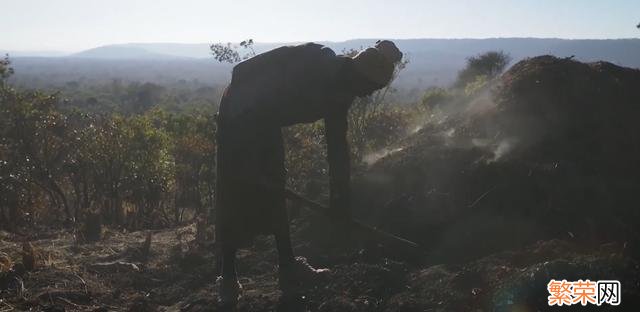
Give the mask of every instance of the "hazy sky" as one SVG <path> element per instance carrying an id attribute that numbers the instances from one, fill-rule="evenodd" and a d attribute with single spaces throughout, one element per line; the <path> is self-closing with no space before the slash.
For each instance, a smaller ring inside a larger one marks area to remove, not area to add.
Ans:
<path id="1" fill-rule="evenodd" d="M 107 44 L 133 42 L 171 42 L 202 43 L 236 41 L 249 38 L 264 42 L 279 42 L 325 40 L 337 41 L 354 38 L 464 38 L 519 37 L 600 38 L 636 38 L 640 36 L 640 30 L 635 27 L 640 21 L 640 0 L 469 0 L 465 1 L 425 0 L 282 0 L 275 1 L 241 0 L 216 1 L 211 0 L 0 0 L 2 15 L 0 19 L 0 50 L 52 50 L 75 51 Z"/>

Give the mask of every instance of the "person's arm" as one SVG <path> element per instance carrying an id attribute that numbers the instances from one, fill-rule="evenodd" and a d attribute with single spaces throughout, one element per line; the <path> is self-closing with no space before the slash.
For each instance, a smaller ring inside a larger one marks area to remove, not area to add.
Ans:
<path id="1" fill-rule="evenodd" d="M 347 113 L 346 112 L 335 113 L 325 118 L 325 133 L 327 144 L 330 181 L 330 210 L 331 215 L 339 219 L 347 220 L 351 218 L 350 195 L 350 152 L 347 140 Z"/>

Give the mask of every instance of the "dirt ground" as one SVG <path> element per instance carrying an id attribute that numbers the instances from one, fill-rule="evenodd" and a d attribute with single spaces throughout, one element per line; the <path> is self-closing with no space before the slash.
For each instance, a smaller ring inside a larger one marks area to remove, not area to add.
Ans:
<path id="1" fill-rule="evenodd" d="M 547 284 L 549 279 L 619 279 L 622 283 L 624 308 L 640 305 L 640 268 L 630 246 L 622 242 L 609 242 L 596 246 L 583 244 L 570 238 L 542 241 L 514 250 L 500 252 L 463 263 L 433 263 L 428 255 L 420 259 L 398 260 L 398 254 L 387 253 L 384 249 L 342 246 L 338 249 L 300 238 L 304 231 L 298 230 L 293 234 L 297 253 L 306 256 L 313 265 L 331 268 L 330 277 L 310 287 L 306 298 L 296 301 L 283 301 L 277 288 L 276 257 L 271 239 L 263 237 L 256 240 L 254 246 L 239 253 L 238 267 L 240 279 L 244 289 L 237 311 L 520 311 L 546 310 Z M 38 254 L 37 268 L 24 273 L 6 272 L 0 277 L 1 296 L 0 311 L 216 311 L 215 257 L 212 246 L 197 247 L 194 243 L 195 225 L 153 232 L 148 260 L 144 260 L 143 249 L 148 232 L 122 232 L 107 230 L 102 242 L 78 244 L 71 232 L 53 231 L 32 237 L 24 237 L 0 231 L 0 250 L 17 263 L 21 262 L 22 240 L 30 240 Z"/>

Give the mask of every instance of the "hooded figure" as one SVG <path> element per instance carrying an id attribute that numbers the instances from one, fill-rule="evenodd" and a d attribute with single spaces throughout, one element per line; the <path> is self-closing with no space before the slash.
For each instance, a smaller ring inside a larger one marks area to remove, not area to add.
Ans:
<path id="1" fill-rule="evenodd" d="M 275 234 L 279 260 L 279 286 L 285 294 L 297 289 L 300 281 L 326 271 L 313 269 L 303 257 L 294 258 L 289 235 L 289 227 L 284 195 L 285 185 L 284 153 L 281 128 L 300 123 L 309 123 L 324 119 L 330 179 L 330 211 L 336 222 L 346 222 L 351 219 L 350 204 L 350 154 L 347 142 L 347 113 L 355 97 L 368 95 L 386 86 L 392 79 L 395 67 L 403 55 L 391 41 L 378 41 L 375 47 L 366 49 L 353 57 L 336 55 L 331 49 L 315 43 L 281 47 L 248 59 L 234 67 L 230 85 L 226 88 L 219 107 L 217 140 L 216 239 L 222 251 L 222 262 L 219 297 L 223 304 L 236 304 L 240 291 L 235 268 L 236 248 L 248 246 L 256 234 Z"/>

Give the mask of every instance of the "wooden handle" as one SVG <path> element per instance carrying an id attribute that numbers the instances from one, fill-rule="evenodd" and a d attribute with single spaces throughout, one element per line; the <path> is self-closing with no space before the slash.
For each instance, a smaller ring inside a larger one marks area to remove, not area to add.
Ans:
<path id="1" fill-rule="evenodd" d="M 416 243 L 398 236 L 394 235 L 352 219 L 349 222 L 351 226 L 368 234 L 372 235 L 381 240 L 388 241 L 401 244 L 401 245 L 415 249 L 423 250 L 420 245 Z M 306 198 L 289 189 L 285 189 L 285 195 L 290 199 L 304 204 L 312 210 L 327 216 L 329 215 L 329 209 L 325 206 L 319 203 Z"/>

